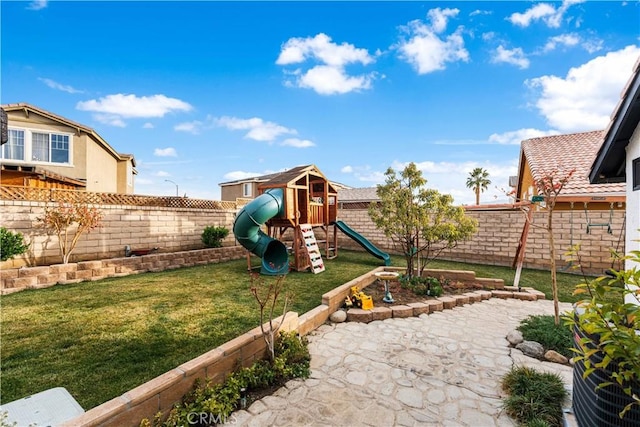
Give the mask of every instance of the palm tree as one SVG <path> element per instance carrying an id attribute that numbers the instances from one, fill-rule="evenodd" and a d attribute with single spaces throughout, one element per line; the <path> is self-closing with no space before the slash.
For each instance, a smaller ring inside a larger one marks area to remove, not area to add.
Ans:
<path id="1" fill-rule="evenodd" d="M 476 205 L 480 205 L 480 193 L 487 189 L 491 182 L 488 178 L 489 174 L 487 171 L 482 168 L 478 167 L 479 168 L 474 168 L 472 172 L 470 172 L 466 182 L 466 186 L 474 190 L 476 197 Z"/>

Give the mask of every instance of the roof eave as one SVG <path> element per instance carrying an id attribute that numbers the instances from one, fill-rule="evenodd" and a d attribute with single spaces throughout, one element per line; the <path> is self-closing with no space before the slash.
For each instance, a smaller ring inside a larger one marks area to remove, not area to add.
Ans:
<path id="1" fill-rule="evenodd" d="M 629 138 L 622 137 L 620 133 L 627 126 L 637 127 L 640 117 L 640 64 L 636 64 L 632 82 L 628 87 L 627 91 L 624 96 L 624 100 L 620 105 L 619 109 L 615 114 L 606 136 L 604 142 L 597 155 L 589 175 L 589 179 L 590 183 L 625 182 L 625 157 L 624 152 L 626 147 L 629 143 Z"/>

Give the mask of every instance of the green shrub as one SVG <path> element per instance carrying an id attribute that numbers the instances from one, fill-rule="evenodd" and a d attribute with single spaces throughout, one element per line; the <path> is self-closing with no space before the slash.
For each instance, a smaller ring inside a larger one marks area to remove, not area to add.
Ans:
<path id="1" fill-rule="evenodd" d="M 416 295 L 433 296 L 437 297 L 443 294 L 443 289 L 438 279 L 434 277 L 423 277 L 417 276 L 409 277 L 404 275 L 399 278 L 401 286 L 406 289 L 413 291 Z"/>
<path id="2" fill-rule="evenodd" d="M 222 226 L 206 226 L 201 236 L 203 242 L 206 247 L 213 248 L 217 248 L 222 247 L 222 240 L 227 237 L 229 233 L 228 229 Z"/>
<path id="3" fill-rule="evenodd" d="M 21 233 L 15 233 L 8 230 L 4 227 L 0 227 L 0 261 L 5 261 L 17 255 L 25 253 L 28 249 L 30 245 L 25 244 L 23 236 Z"/>
<path id="4" fill-rule="evenodd" d="M 310 373 L 310 356 L 306 338 L 300 337 L 294 332 L 282 332 L 275 346 L 276 356 L 272 363 L 266 360 L 258 361 L 248 368 L 240 368 L 229 375 L 223 384 L 204 383 L 198 379 L 194 384 L 193 388 L 169 413 L 166 421 L 162 422 L 162 414 L 158 414 L 152 421 L 145 418 L 140 423 L 140 427 L 165 427 L 183 425 L 201 425 L 193 423 L 194 418 L 193 414 L 210 414 L 219 422 L 234 422 L 230 415 L 241 406 L 242 388 L 248 392 L 263 390 L 270 387 L 283 385 L 289 380 L 295 378 L 307 378 Z M 246 402 L 247 406 L 252 402 Z"/>
<path id="5" fill-rule="evenodd" d="M 545 350 L 553 350 L 563 355 L 569 359 L 574 355 L 571 349 L 573 346 L 573 337 L 569 327 L 563 324 L 555 325 L 554 316 L 548 315 L 537 315 L 535 316 L 530 316 L 522 321 L 520 325 L 517 329 L 522 332 L 524 340 L 535 341 L 541 344 Z"/>
<path id="6" fill-rule="evenodd" d="M 547 425 L 552 426 L 563 426 L 562 404 L 567 396 L 567 392 L 559 375 L 551 373 L 540 373 L 531 368 L 524 367 L 513 367 L 502 380 L 502 387 L 509 395 L 505 400 L 504 404 L 507 414 L 516 419 L 524 425 L 539 426 Z"/>

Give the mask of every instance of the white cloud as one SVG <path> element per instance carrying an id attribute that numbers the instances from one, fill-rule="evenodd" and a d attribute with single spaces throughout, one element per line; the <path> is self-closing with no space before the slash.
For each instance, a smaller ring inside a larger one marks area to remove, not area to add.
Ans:
<path id="1" fill-rule="evenodd" d="M 333 42 L 331 38 L 324 33 L 320 33 L 313 37 L 301 38 L 292 38 L 285 42 L 275 63 L 284 66 L 304 63 L 308 61 L 320 62 L 305 71 L 299 68 L 294 70 L 284 70 L 284 74 L 292 77 L 284 81 L 285 86 L 307 88 L 311 89 L 322 95 L 342 94 L 370 88 L 372 80 L 376 77 L 376 73 L 371 73 L 352 76 L 346 71 L 345 67 L 350 64 L 358 64 L 367 65 L 374 62 L 374 58 L 364 48 L 357 48 L 353 45 L 348 43 L 337 44 Z"/>
<path id="2" fill-rule="evenodd" d="M 297 130 L 288 128 L 272 122 L 266 121 L 260 118 L 242 119 L 234 117 L 222 116 L 222 117 L 212 119 L 217 126 L 224 127 L 230 130 L 248 130 L 244 137 L 258 141 L 273 141 L 279 136 L 285 134 L 297 134 Z"/>
<path id="3" fill-rule="evenodd" d="M 478 9 L 473 11 L 468 15 L 471 17 L 479 15 L 491 15 L 492 13 L 492 11 L 486 10 L 480 10 Z"/>
<path id="4" fill-rule="evenodd" d="M 191 122 L 186 122 L 180 123 L 174 126 L 174 130 L 177 131 L 186 132 L 194 134 L 199 134 L 201 130 L 202 124 L 202 122 L 198 121 L 193 121 Z"/>
<path id="5" fill-rule="evenodd" d="M 491 134 L 488 139 L 490 143 L 495 143 L 505 145 L 520 145 L 521 141 L 528 139 L 552 135 L 557 135 L 561 132 L 554 130 L 541 130 L 530 128 L 525 128 L 514 131 L 510 131 L 498 134 L 498 133 Z"/>
<path id="6" fill-rule="evenodd" d="M 289 138 L 284 140 L 281 144 L 281 145 L 285 146 L 289 146 L 299 148 L 306 148 L 315 146 L 316 144 L 309 140 L 304 140 L 296 138 Z"/>
<path id="7" fill-rule="evenodd" d="M 603 40 L 595 38 L 584 41 L 581 46 L 584 49 L 589 53 L 594 53 L 603 49 L 603 44 L 604 44 Z"/>
<path id="8" fill-rule="evenodd" d="M 541 92 L 535 104 L 540 113 L 544 116 L 550 126 L 564 132 L 583 131 L 604 128 L 608 125 L 611 113 L 619 100 L 621 91 L 631 75 L 633 65 L 640 54 L 640 48 L 632 45 L 618 51 L 610 52 L 605 55 L 597 57 L 581 66 L 571 68 L 565 78 L 552 75 L 547 75 L 525 81 L 528 86 Z"/>
<path id="9" fill-rule="evenodd" d="M 446 28 L 449 18 L 456 17 L 459 13 L 459 9 L 450 9 L 448 8 L 444 9 L 436 8 L 428 10 L 427 16 L 431 22 L 431 28 L 435 33 L 439 33 L 443 32 Z"/>
<path id="10" fill-rule="evenodd" d="M 177 157 L 177 153 L 175 149 L 176 148 L 169 147 L 167 148 L 155 148 L 154 151 L 154 156 L 163 157 Z"/>
<path id="11" fill-rule="evenodd" d="M 548 52 L 564 46 L 565 47 L 573 47 L 578 46 L 590 53 L 595 53 L 603 48 L 603 41 L 595 37 L 584 39 L 575 33 L 568 33 L 548 38 L 547 42 L 543 48 L 543 52 Z"/>
<path id="12" fill-rule="evenodd" d="M 44 84 L 53 89 L 73 94 L 78 93 L 83 93 L 85 92 L 77 89 L 76 89 L 69 85 L 64 85 L 55 81 L 51 79 L 45 78 L 38 78 L 38 80 L 42 81 Z"/>
<path id="13" fill-rule="evenodd" d="M 517 66 L 521 69 L 525 69 L 529 67 L 530 63 L 529 59 L 525 55 L 521 48 L 507 49 L 500 45 L 496 50 L 493 57 L 491 58 L 491 62 L 496 63 L 505 63 Z"/>
<path id="14" fill-rule="evenodd" d="M 371 73 L 367 75 L 353 76 L 349 76 L 344 69 L 328 66 L 319 65 L 312 68 L 298 78 L 297 83 L 298 87 L 313 89 L 319 94 L 324 95 L 343 94 L 359 90 L 371 88 L 372 81 L 375 75 Z"/>
<path id="15" fill-rule="evenodd" d="M 119 116 L 110 114 L 94 114 L 93 117 L 98 122 L 117 127 L 126 127 L 126 123 Z"/>
<path id="16" fill-rule="evenodd" d="M 352 173 L 353 171 L 353 167 L 349 165 L 342 167 L 340 171 L 342 172 L 340 173 L 346 173 L 344 174 Z"/>
<path id="17" fill-rule="evenodd" d="M 161 177 L 168 177 L 172 175 L 165 171 L 159 171 L 155 173 L 156 176 Z"/>
<path id="18" fill-rule="evenodd" d="M 155 126 L 151 123 L 149 122 L 145 122 L 147 123 L 144 123 L 142 127 L 145 129 L 153 129 L 154 127 Z"/>
<path id="19" fill-rule="evenodd" d="M 437 8 L 429 11 L 427 15 L 431 23 L 426 24 L 418 20 L 411 21 L 401 29 L 408 34 L 408 39 L 404 39 L 396 46 L 400 54 L 400 58 L 404 60 L 414 67 L 419 74 L 425 74 L 435 71 L 445 69 L 447 63 L 462 61 L 467 62 L 470 56 L 464 45 L 464 40 L 462 36 L 463 27 L 459 27 L 452 33 L 445 37 L 438 36 L 446 29 L 448 19 L 457 16 L 458 9 L 442 9 Z"/>
<path id="20" fill-rule="evenodd" d="M 491 32 L 486 32 L 481 35 L 483 36 L 481 36 L 484 41 L 488 41 L 493 40 L 496 36 L 496 34 L 497 33 L 489 31 Z"/>
<path id="21" fill-rule="evenodd" d="M 366 65 L 374 61 L 366 49 L 357 48 L 351 44 L 343 43 L 339 45 L 333 42 L 331 38 L 323 33 L 319 33 L 315 37 L 299 38 L 292 38 L 283 44 L 281 52 L 275 63 L 279 65 L 287 65 L 304 62 L 308 59 L 317 60 L 329 66 L 338 67 L 343 67 L 348 64 L 353 63 L 359 63 Z"/>
<path id="22" fill-rule="evenodd" d="M 575 4 L 581 3 L 586 0 L 564 0 L 560 6 L 556 9 L 554 5 L 546 3 L 538 3 L 527 10 L 523 13 L 514 13 L 506 19 L 513 24 L 522 27 L 528 27 L 532 22 L 542 20 L 549 28 L 558 28 L 561 26 L 562 20 L 569 7 Z"/>
<path id="23" fill-rule="evenodd" d="M 135 183 L 137 185 L 149 185 L 153 184 L 153 180 L 146 178 L 145 178 L 138 176 L 137 178 L 136 176 Z"/>
<path id="24" fill-rule="evenodd" d="M 45 0 L 35 0 L 31 2 L 30 2 L 26 9 L 31 10 L 40 10 L 47 7 L 49 1 Z"/>
<path id="25" fill-rule="evenodd" d="M 233 171 L 227 173 L 223 175 L 224 180 L 232 181 L 250 178 L 258 176 L 263 175 L 262 173 L 249 172 L 243 171 Z"/>
<path id="26" fill-rule="evenodd" d="M 163 117 L 167 114 L 173 112 L 187 112 L 193 109 L 191 105 L 179 99 L 166 97 L 165 95 L 156 95 L 139 97 L 132 94 L 114 94 L 103 97 L 98 100 L 81 101 L 76 104 L 76 109 L 84 111 L 89 111 L 99 114 L 120 119 L 131 118 Z"/>
<path id="27" fill-rule="evenodd" d="M 543 49 L 545 52 L 550 51 L 555 49 L 559 46 L 565 46 L 569 47 L 576 46 L 580 41 L 579 36 L 573 33 L 566 33 L 568 34 L 563 34 L 549 38 Z"/>
<path id="28" fill-rule="evenodd" d="M 450 162 L 414 161 L 418 169 L 422 171 L 423 177 L 427 179 L 427 188 L 435 189 L 444 194 L 453 195 L 455 204 L 475 204 L 475 193 L 466 187 L 466 180 L 470 172 L 477 167 L 481 167 L 487 170 L 492 183 L 487 190 L 481 194 L 481 203 L 507 203 L 508 199 L 502 189 L 508 189 L 509 176 L 517 175 L 518 158 L 514 157 L 503 162 L 476 162 L 472 161 Z M 370 166 L 344 166 L 345 173 L 351 173 L 358 181 L 365 182 L 367 186 L 385 183 L 384 171 L 373 171 Z M 403 170 L 410 162 L 392 161 L 390 166 L 397 172 Z"/>

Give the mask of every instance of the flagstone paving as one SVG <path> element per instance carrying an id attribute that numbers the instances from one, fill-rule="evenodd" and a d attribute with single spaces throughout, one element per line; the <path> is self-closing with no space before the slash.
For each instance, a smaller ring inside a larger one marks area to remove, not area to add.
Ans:
<path id="1" fill-rule="evenodd" d="M 536 314 L 553 314 L 553 302 L 547 300 L 527 301 L 493 298 L 488 300 L 418 317 L 389 319 L 366 324 L 354 322 L 324 325 L 309 335 L 312 373 L 309 379 L 291 381 L 273 394 L 253 403 L 248 409 L 234 412 L 233 423 L 242 426 L 443 426 L 516 426 L 515 422 L 504 413 L 502 406 L 504 394 L 499 387 L 501 379 L 513 365 L 525 365 L 560 374 L 570 391 L 572 367 L 532 359 L 510 347 L 505 337 L 509 331 L 515 329 L 523 318 Z M 571 304 L 561 304 L 561 311 L 571 310 Z"/>

